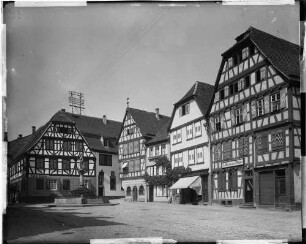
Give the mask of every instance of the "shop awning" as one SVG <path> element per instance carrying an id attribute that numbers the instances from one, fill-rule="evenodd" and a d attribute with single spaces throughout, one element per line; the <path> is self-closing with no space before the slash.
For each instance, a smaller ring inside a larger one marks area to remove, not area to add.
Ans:
<path id="1" fill-rule="evenodd" d="M 128 162 L 124 162 L 122 165 L 122 169 L 127 167 L 128 166 Z"/>
<path id="2" fill-rule="evenodd" d="M 202 195 L 201 191 L 202 191 L 201 183 L 201 179 L 200 176 L 194 176 L 192 177 L 180 178 L 177 182 L 170 187 L 170 189 L 177 189 L 190 188 L 194 189 L 197 193 L 198 195 Z"/>
<path id="3" fill-rule="evenodd" d="M 154 161 L 150 161 L 146 163 L 147 168 L 148 167 L 157 165 L 156 164 L 156 162 Z"/>

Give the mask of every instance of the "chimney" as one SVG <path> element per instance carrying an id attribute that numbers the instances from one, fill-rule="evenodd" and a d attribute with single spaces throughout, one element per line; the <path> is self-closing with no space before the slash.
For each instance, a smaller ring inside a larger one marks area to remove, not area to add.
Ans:
<path id="1" fill-rule="evenodd" d="M 32 133 L 33 135 L 36 131 L 36 126 L 32 126 Z"/>
<path id="2" fill-rule="evenodd" d="M 159 120 L 160 119 L 159 114 L 159 108 L 157 108 L 155 109 L 156 113 L 156 118 Z"/>
<path id="3" fill-rule="evenodd" d="M 106 124 L 107 124 L 107 119 L 106 115 L 103 115 L 103 123 Z"/>
<path id="4" fill-rule="evenodd" d="M 18 139 L 22 138 L 22 134 L 19 134 L 18 137 Z"/>

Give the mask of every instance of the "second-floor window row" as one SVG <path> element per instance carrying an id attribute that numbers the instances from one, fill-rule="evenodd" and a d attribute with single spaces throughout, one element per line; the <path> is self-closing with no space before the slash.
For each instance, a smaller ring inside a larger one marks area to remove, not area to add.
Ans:
<path id="1" fill-rule="evenodd" d="M 44 145 L 45 150 L 53 150 L 72 151 L 83 151 L 84 148 L 83 141 L 71 141 L 69 140 L 65 141 L 50 139 L 45 139 L 44 142 L 45 142 Z"/>

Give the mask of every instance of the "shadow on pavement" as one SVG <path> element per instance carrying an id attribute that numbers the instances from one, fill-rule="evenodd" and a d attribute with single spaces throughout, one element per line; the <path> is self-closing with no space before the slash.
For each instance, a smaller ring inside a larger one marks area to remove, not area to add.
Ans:
<path id="1" fill-rule="evenodd" d="M 67 212 L 43 211 L 47 208 L 28 207 L 22 206 L 8 206 L 6 213 L 3 217 L 3 240 L 9 241 L 17 239 L 23 237 L 32 236 L 59 231 L 66 231 L 61 234 L 71 234 L 76 232 L 71 229 L 79 228 L 97 226 L 125 225 L 125 224 L 104 220 L 104 218 L 110 219 L 110 217 L 106 217 L 101 216 L 97 217 L 87 217 L 83 216 L 81 217 L 76 215 L 84 214 L 77 212 Z"/>

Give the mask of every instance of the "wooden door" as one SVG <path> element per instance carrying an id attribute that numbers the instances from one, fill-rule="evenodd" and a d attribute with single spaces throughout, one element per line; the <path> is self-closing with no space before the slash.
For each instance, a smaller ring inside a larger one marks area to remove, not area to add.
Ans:
<path id="1" fill-rule="evenodd" d="M 98 196 L 103 196 L 104 192 L 103 194 L 104 190 L 104 187 L 102 186 L 103 187 L 99 186 L 98 191 Z"/>
<path id="2" fill-rule="evenodd" d="M 202 192 L 203 202 L 208 202 L 208 175 L 206 175 L 202 177 Z"/>
<path id="3" fill-rule="evenodd" d="M 155 201 L 153 200 L 154 196 L 154 187 L 155 186 L 151 185 L 149 187 L 149 197 L 148 201 L 151 202 Z"/>
<path id="4" fill-rule="evenodd" d="M 274 187 L 275 189 L 275 182 L 273 172 L 263 172 L 259 174 L 259 203 L 263 205 L 272 205 L 274 204 L 275 192 Z"/>
<path id="5" fill-rule="evenodd" d="M 277 184 L 276 197 L 278 206 L 281 206 L 286 204 L 286 182 L 285 177 L 277 177 L 277 182 L 276 186 Z"/>
<path id="6" fill-rule="evenodd" d="M 245 203 L 253 203 L 253 179 L 246 179 L 245 182 Z"/>

